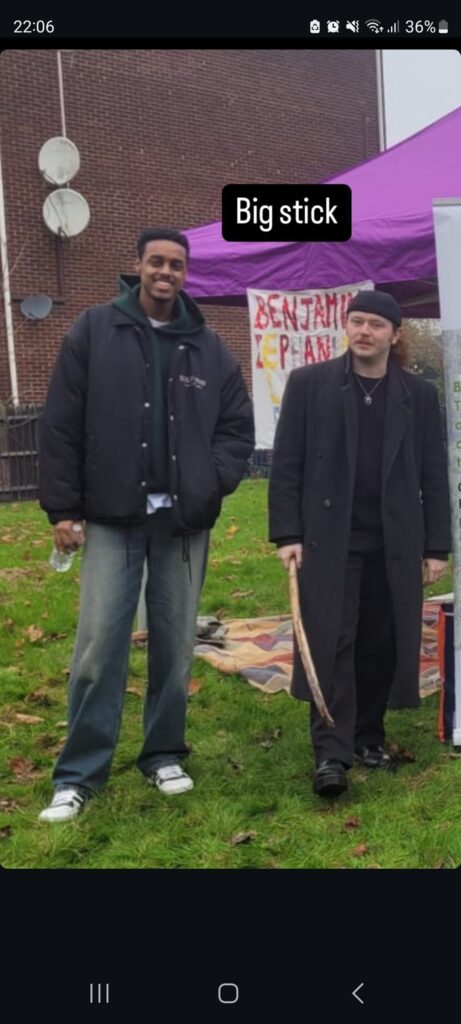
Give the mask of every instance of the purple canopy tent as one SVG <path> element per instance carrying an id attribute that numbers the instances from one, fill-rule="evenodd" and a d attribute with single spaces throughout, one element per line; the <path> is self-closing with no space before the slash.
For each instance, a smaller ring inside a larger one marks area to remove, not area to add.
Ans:
<path id="1" fill-rule="evenodd" d="M 195 297 L 210 302 L 240 305 L 246 304 L 246 289 L 298 290 L 333 287 L 367 279 L 372 279 L 376 287 L 392 292 L 407 317 L 438 317 L 439 310 L 432 202 L 433 198 L 448 198 L 459 195 L 461 178 L 461 106 L 433 124 L 381 154 L 328 180 L 332 183 L 347 183 L 352 189 L 353 230 L 351 240 L 341 243 L 288 243 L 282 242 L 234 243 L 223 241 L 220 220 L 186 231 L 191 247 L 188 290 Z"/>

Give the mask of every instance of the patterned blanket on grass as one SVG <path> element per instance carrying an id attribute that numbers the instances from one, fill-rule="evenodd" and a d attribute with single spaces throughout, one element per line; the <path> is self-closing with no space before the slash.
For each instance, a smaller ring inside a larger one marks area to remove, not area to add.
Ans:
<path id="1" fill-rule="evenodd" d="M 292 617 L 284 615 L 261 618 L 225 620 L 222 625 L 226 627 L 224 646 L 213 646 L 212 640 L 202 643 L 198 637 L 194 654 L 203 658 L 223 673 L 234 673 L 242 675 L 252 685 L 269 694 L 285 690 L 289 693 L 292 670 L 293 650 Z M 420 670 L 420 696 L 426 696 L 440 689 L 437 644 L 438 622 L 440 602 L 432 600 L 424 604 Z"/>

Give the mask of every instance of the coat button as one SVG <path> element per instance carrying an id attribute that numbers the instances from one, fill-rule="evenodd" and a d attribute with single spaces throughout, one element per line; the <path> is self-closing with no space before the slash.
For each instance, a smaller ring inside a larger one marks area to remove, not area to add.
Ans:
<path id="1" fill-rule="evenodd" d="M 184 347 L 186 347 L 182 344 L 181 343 L 178 347 L 178 348 L 180 351 L 184 350 Z"/>
<path id="2" fill-rule="evenodd" d="M 174 416 L 172 413 L 169 418 L 170 418 L 171 422 L 172 421 L 174 420 Z"/>
<path id="3" fill-rule="evenodd" d="M 147 486 L 146 481 L 142 481 L 141 483 L 141 487 L 145 487 Z"/>
<path id="4" fill-rule="evenodd" d="M 172 461 L 176 461 L 177 458 L 175 454 L 173 454 L 172 457 Z"/>
<path id="5" fill-rule="evenodd" d="M 145 402 L 144 405 L 145 408 L 150 408 L 150 404 L 149 402 Z"/>
<path id="6" fill-rule="evenodd" d="M 168 379 L 168 383 L 171 383 L 169 384 L 173 383 L 173 377 L 169 377 Z"/>
<path id="7" fill-rule="evenodd" d="M 176 494 L 174 494 L 173 497 L 176 502 L 178 499 L 178 495 Z"/>
<path id="8" fill-rule="evenodd" d="M 323 507 L 326 508 L 330 508 L 332 504 L 331 500 L 327 498 L 323 500 Z"/>
<path id="9" fill-rule="evenodd" d="M 147 448 L 148 446 L 146 442 L 142 442 L 141 447 L 143 448 Z"/>

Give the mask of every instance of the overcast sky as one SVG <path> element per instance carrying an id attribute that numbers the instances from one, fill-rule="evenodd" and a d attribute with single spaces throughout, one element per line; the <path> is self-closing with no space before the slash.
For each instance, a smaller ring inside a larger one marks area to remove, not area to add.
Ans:
<path id="1" fill-rule="evenodd" d="M 383 59 L 386 121 L 386 142 L 387 148 L 413 134 L 455 108 L 461 105 L 461 54 L 454 50 L 438 50 L 410 51 L 383 50 Z"/>

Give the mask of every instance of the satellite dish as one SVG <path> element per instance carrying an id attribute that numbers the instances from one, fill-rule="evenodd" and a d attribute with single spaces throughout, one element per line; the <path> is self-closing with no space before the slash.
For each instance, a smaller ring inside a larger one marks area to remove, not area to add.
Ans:
<path id="1" fill-rule="evenodd" d="M 46 225 L 53 233 L 61 237 L 72 237 L 81 233 L 88 225 L 90 218 L 90 211 L 86 199 L 79 193 L 69 188 L 53 190 L 46 198 L 43 205 L 43 217 Z"/>
<path id="2" fill-rule="evenodd" d="M 47 296 L 39 294 L 34 296 L 29 296 L 23 299 L 20 305 L 21 311 L 26 318 L 33 320 L 40 320 L 45 318 L 51 311 L 53 304 L 52 300 Z"/>
<path id="3" fill-rule="evenodd" d="M 52 138 L 45 142 L 40 151 L 38 159 L 39 169 L 46 181 L 55 185 L 62 185 L 68 183 L 78 171 L 80 166 L 80 158 L 78 150 L 74 143 L 62 136 Z"/>

